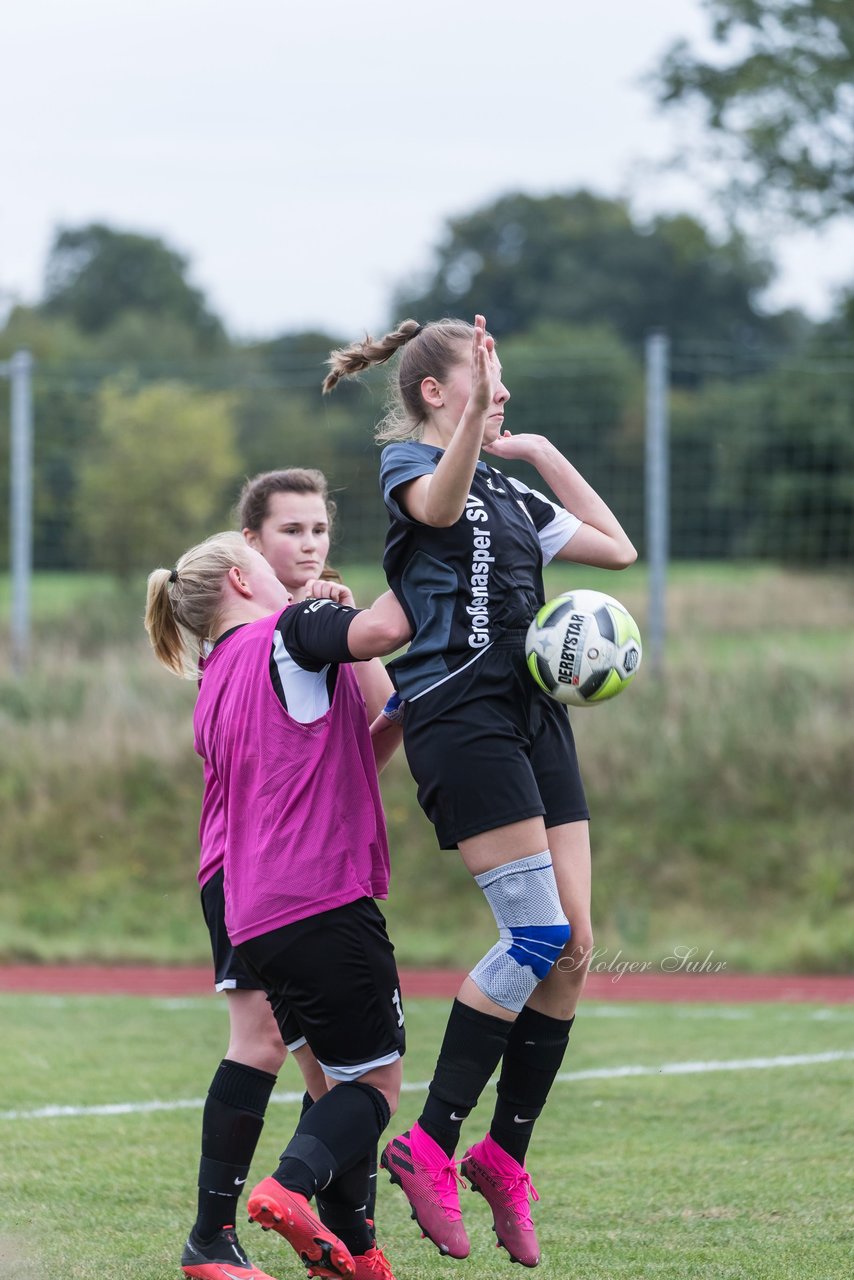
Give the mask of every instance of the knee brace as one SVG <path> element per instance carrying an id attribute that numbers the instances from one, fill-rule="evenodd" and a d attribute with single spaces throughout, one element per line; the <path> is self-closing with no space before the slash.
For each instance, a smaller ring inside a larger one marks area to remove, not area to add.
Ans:
<path id="1" fill-rule="evenodd" d="M 499 928 L 500 940 L 476 965 L 469 976 L 486 996 L 500 1006 L 516 1012 L 520 1012 L 536 987 L 547 975 L 571 937 L 571 929 L 561 906 L 550 853 L 546 851 L 495 868 L 475 877 L 484 892 Z"/>

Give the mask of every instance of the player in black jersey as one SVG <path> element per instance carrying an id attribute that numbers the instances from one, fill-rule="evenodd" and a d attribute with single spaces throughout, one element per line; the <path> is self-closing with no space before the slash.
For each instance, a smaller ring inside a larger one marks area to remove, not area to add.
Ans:
<path id="1" fill-rule="evenodd" d="M 459 1169 L 491 1204 L 498 1239 L 514 1260 L 533 1267 L 539 1260 L 539 1250 L 528 1199 L 535 1193 L 524 1163 L 530 1136 L 563 1058 L 591 953 L 589 819 L 567 712 L 538 689 L 527 671 L 523 646 L 526 628 L 543 601 L 542 565 L 554 558 L 619 570 L 634 562 L 637 553 L 614 514 L 565 457 L 543 435 L 513 435 L 503 428 L 509 393 L 483 316 L 473 324 L 448 319 L 423 326 L 409 319 L 376 343 L 371 339 L 331 353 L 324 389 L 399 352 L 396 405 L 377 433 L 384 442 L 380 478 L 390 521 L 383 567 L 414 631 L 409 651 L 389 666 L 405 704 L 404 745 L 420 799 L 443 848 L 456 847 L 486 896 L 499 928 L 499 941 L 464 980 L 453 1006 L 424 1109 L 416 1125 L 386 1146 L 381 1162 L 406 1193 L 421 1227 L 443 1253 L 464 1258 L 470 1249 L 459 1207 L 456 1149 L 462 1125 L 500 1061 L 496 1108 L 488 1134 L 465 1153 Z M 481 450 L 498 462 L 524 461 L 533 465 L 560 501 L 556 504 L 481 460 Z"/>

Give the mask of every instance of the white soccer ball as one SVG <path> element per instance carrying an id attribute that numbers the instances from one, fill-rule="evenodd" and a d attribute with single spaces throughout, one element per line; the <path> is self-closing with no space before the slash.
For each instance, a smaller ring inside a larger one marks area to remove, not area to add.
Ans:
<path id="1" fill-rule="evenodd" d="M 528 628 L 525 647 L 528 667 L 537 685 L 558 702 L 575 706 L 595 705 L 617 695 L 631 682 L 641 662 L 642 648 L 638 626 L 626 608 L 614 598 L 595 590 L 581 589 L 564 593 L 543 605 Z"/>

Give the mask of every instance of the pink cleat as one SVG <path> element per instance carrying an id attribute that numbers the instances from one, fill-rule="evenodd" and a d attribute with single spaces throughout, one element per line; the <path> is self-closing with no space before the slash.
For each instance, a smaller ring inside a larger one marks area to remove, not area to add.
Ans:
<path id="1" fill-rule="evenodd" d="M 461 1173 L 469 1182 L 472 1190 L 480 1193 L 491 1206 L 498 1244 L 506 1249 L 512 1261 L 531 1268 L 538 1265 L 540 1258 L 538 1241 L 530 1215 L 529 1196 L 536 1202 L 539 1198 L 527 1171 L 487 1134 L 483 1140 L 469 1149 L 461 1161 Z"/>
<path id="2" fill-rule="evenodd" d="M 374 1243 L 366 1254 L 360 1255 L 354 1255 L 355 1273 L 354 1280 L 395 1280 L 391 1267 L 381 1248 Z"/>
<path id="3" fill-rule="evenodd" d="M 270 1176 L 263 1179 L 249 1195 L 247 1207 L 249 1219 L 258 1223 L 266 1230 L 274 1230 L 283 1236 L 294 1249 L 313 1276 L 338 1278 L 349 1280 L 355 1275 L 355 1263 L 350 1253 L 334 1233 L 328 1230 L 314 1213 L 303 1195 L 287 1189 Z"/>
<path id="4" fill-rule="evenodd" d="M 411 1129 L 388 1143 L 382 1153 L 380 1163 L 389 1173 L 391 1181 L 401 1187 L 412 1208 L 412 1217 L 416 1220 L 424 1235 L 434 1243 L 442 1254 L 457 1258 L 468 1257 L 470 1245 L 462 1220 L 458 1190 L 461 1180 L 455 1162 L 416 1122 Z"/>
<path id="5" fill-rule="evenodd" d="M 353 1280 L 395 1280 L 389 1261 L 374 1239 L 367 1252 L 360 1255 L 353 1255 L 355 1270 Z M 310 1278 L 323 1274 L 310 1267 L 307 1274 Z M 367 1219 L 368 1224 L 373 1232 L 374 1225 L 373 1220 Z"/>

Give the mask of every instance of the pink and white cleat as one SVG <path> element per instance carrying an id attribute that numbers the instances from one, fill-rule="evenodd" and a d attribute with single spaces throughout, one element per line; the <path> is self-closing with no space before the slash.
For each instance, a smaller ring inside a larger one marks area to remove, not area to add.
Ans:
<path id="1" fill-rule="evenodd" d="M 456 1163 L 416 1122 L 411 1129 L 388 1143 L 382 1153 L 380 1163 L 389 1174 L 392 1182 L 400 1186 L 410 1203 L 412 1214 L 424 1235 L 434 1243 L 442 1254 L 457 1258 L 468 1257 L 470 1245 L 462 1220 L 458 1188 L 461 1182 Z"/>
<path id="2" fill-rule="evenodd" d="M 493 1222 L 498 1244 L 506 1249 L 512 1261 L 534 1268 L 540 1261 L 539 1246 L 530 1213 L 529 1197 L 537 1202 L 539 1197 L 525 1168 L 506 1152 L 487 1134 L 483 1140 L 472 1147 L 465 1153 L 460 1165 L 461 1174 L 470 1184 L 471 1190 L 479 1192 L 488 1202 L 493 1212 Z"/>

